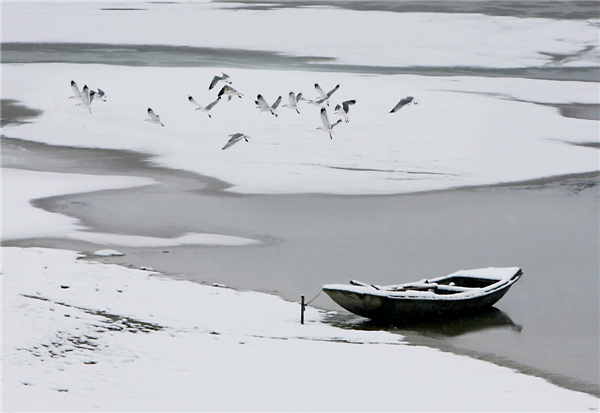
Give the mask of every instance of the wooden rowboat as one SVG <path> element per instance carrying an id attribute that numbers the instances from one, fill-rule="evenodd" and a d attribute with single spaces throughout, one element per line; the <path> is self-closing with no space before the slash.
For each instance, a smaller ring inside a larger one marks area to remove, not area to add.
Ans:
<path id="1" fill-rule="evenodd" d="M 378 286 L 352 280 L 349 285 L 337 284 L 324 285 L 323 290 L 339 305 L 352 313 L 375 320 L 392 321 L 394 322 L 476 312 L 492 306 L 503 297 L 512 285 L 519 280 L 523 273 L 519 267 L 489 268 L 459 271 L 445 276 L 408 283 L 388 286 Z"/>

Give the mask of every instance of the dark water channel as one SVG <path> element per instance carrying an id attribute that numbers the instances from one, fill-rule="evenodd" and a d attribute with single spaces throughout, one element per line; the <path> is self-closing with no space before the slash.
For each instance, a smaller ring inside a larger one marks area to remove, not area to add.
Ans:
<path id="1" fill-rule="evenodd" d="M 390 75 L 406 74 L 432 76 L 471 76 L 494 77 L 513 77 L 552 80 L 566 80 L 596 82 L 600 79 L 600 67 L 568 67 L 548 66 L 517 68 L 488 68 L 461 66 L 398 66 L 356 65 L 336 63 L 335 59 L 321 56 L 292 56 L 276 52 L 236 49 L 159 45 L 129 45 L 94 43 L 2 43 L 1 62 L 9 64 L 50 63 L 101 64 L 132 66 L 173 67 L 225 67 L 338 72 L 365 74 Z M 571 55 L 566 55 L 561 57 L 567 59 Z"/>

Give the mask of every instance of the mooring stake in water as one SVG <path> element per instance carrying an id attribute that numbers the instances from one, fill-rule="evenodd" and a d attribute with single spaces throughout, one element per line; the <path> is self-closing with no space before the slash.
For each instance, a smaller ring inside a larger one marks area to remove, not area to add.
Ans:
<path id="1" fill-rule="evenodd" d="M 305 303 L 305 299 L 304 295 L 301 295 L 301 324 L 304 324 L 304 316 L 305 308 L 311 303 L 318 297 L 320 296 L 320 295 L 323 291 L 321 290 L 314 298 L 309 301 L 310 302 Z"/>

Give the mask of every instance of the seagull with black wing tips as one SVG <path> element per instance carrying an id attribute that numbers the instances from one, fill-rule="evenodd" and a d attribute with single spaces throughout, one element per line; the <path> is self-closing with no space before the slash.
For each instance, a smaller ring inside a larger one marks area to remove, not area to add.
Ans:
<path id="1" fill-rule="evenodd" d="M 101 89 L 99 87 L 96 92 L 95 90 L 95 95 L 101 100 L 105 102 L 107 101 L 106 93 Z"/>
<path id="2" fill-rule="evenodd" d="M 334 113 L 336 114 L 344 117 L 346 123 L 348 123 L 349 122 L 348 115 L 350 108 L 350 106 L 356 104 L 356 100 L 349 100 L 342 102 L 341 105 L 339 104 L 335 106 Z"/>
<path id="3" fill-rule="evenodd" d="M 161 121 L 159 115 L 158 115 L 150 108 L 148 108 L 147 111 L 149 118 L 144 120 L 151 123 L 158 124 L 164 127 L 164 125 Z"/>
<path id="4" fill-rule="evenodd" d="M 311 99 L 302 98 L 302 100 L 305 100 L 306 102 L 315 106 L 323 108 L 326 107 L 327 103 L 328 103 L 326 100 L 322 99 L 311 100 Z"/>
<path id="5" fill-rule="evenodd" d="M 300 101 L 301 100 L 303 100 L 302 93 L 298 93 L 297 96 L 294 92 L 290 92 L 288 96 L 289 100 L 288 104 L 281 105 L 284 107 L 288 107 L 290 109 L 295 110 L 299 114 L 300 112 L 297 105 Z"/>
<path id="6" fill-rule="evenodd" d="M 329 91 L 329 92 L 325 93 L 318 83 L 315 83 L 314 86 L 319 95 L 319 98 L 315 101 L 320 104 L 325 103 L 329 105 L 328 99 L 340 88 L 339 84 Z"/>
<path id="7" fill-rule="evenodd" d="M 261 112 L 269 112 L 275 116 L 277 117 L 279 115 L 275 112 L 280 103 L 282 99 L 281 95 L 277 98 L 275 102 L 271 105 L 269 105 L 261 94 L 258 94 L 255 103 L 260 111 Z"/>
<path id="8" fill-rule="evenodd" d="M 326 108 L 321 108 L 320 114 L 323 125 L 323 127 L 320 127 L 316 129 L 321 130 L 329 134 L 329 135 L 332 140 L 332 131 L 334 127 L 338 124 L 342 122 L 342 119 L 338 119 L 335 123 L 331 124 L 329 121 Z"/>
<path id="9" fill-rule="evenodd" d="M 87 86 L 88 85 L 84 85 L 84 88 L 82 89 L 81 96 L 81 103 L 78 103 L 77 106 L 81 106 L 88 109 L 91 114 L 91 104 L 94 99 L 95 93 L 95 92 L 90 90 Z"/>
<path id="10" fill-rule="evenodd" d="M 230 147 L 236 143 L 242 140 L 242 139 L 248 142 L 250 137 L 248 135 L 241 133 L 236 133 L 229 135 L 230 139 L 228 141 L 222 149 L 223 150 L 224 150 Z"/>
<path id="11" fill-rule="evenodd" d="M 236 97 L 242 98 L 243 95 L 236 90 L 232 87 L 228 85 L 224 85 L 221 89 L 218 94 L 219 98 L 225 95 L 228 97 L 228 101 L 230 101 L 231 100 L 233 96 L 238 96 Z"/>
<path id="12" fill-rule="evenodd" d="M 203 106 L 196 102 L 192 96 L 188 96 L 188 100 L 193 104 L 197 106 L 196 110 L 200 110 L 208 115 L 209 118 L 211 118 L 210 110 L 220 101 L 221 97 L 217 97 L 217 99 L 210 103 L 206 106 Z"/>
<path id="13" fill-rule="evenodd" d="M 412 103 L 416 105 L 418 104 L 415 100 L 414 102 L 414 97 L 410 96 L 401 99 L 394 107 L 389 113 L 394 113 L 401 109 L 405 106 L 412 102 Z"/>
<path id="14" fill-rule="evenodd" d="M 223 72 L 221 76 L 217 75 L 214 76 L 209 86 L 209 90 L 213 89 L 218 83 L 222 81 L 228 83 L 226 84 L 230 84 L 233 82 L 229 81 L 229 79 L 231 77 Z"/>

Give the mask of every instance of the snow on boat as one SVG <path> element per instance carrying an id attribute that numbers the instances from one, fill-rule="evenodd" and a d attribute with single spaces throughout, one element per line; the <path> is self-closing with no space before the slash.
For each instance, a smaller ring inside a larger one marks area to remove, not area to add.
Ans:
<path id="1" fill-rule="evenodd" d="M 523 274 L 520 268 L 515 267 L 507 268 L 488 268 L 459 271 L 445 276 L 397 285 L 385 286 L 372 285 L 352 280 L 349 285 L 337 284 L 324 285 L 323 290 L 339 305 L 352 313 L 375 320 L 398 321 L 474 312 L 490 307 L 503 297 L 509 289 Z"/>

